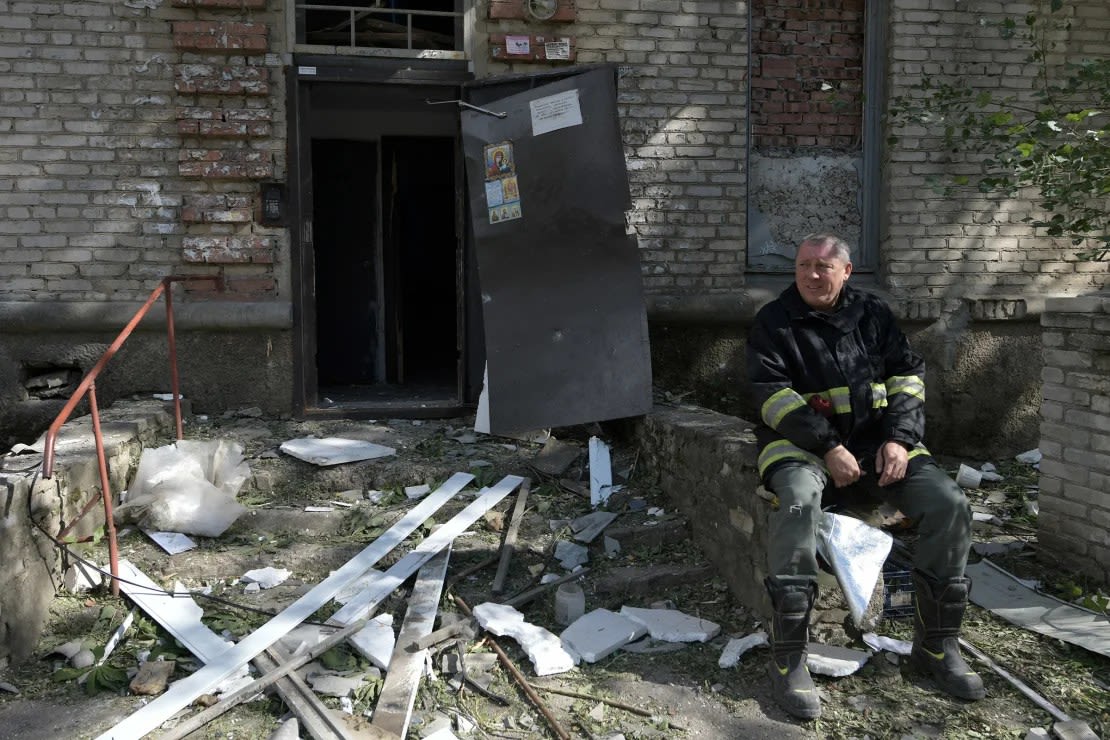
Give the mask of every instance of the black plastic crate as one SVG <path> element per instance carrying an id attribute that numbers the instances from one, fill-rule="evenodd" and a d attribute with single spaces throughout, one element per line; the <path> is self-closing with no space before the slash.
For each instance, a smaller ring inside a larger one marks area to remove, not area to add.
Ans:
<path id="1" fill-rule="evenodd" d="M 888 619 L 907 619 L 912 618 L 915 610 L 914 589 L 911 570 L 903 569 L 889 562 L 884 565 L 883 573 L 884 585 L 884 602 L 882 616 Z"/>

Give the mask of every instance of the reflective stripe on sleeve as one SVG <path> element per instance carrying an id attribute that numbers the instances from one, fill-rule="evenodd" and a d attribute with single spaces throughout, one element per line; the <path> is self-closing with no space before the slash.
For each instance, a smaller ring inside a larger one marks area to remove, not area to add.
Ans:
<path id="1" fill-rule="evenodd" d="M 805 406 L 807 402 L 795 391 L 789 387 L 776 392 L 765 401 L 761 409 L 761 418 L 768 427 L 777 430 L 779 423 L 791 412 Z"/>
<path id="2" fill-rule="evenodd" d="M 919 376 L 914 375 L 910 376 L 892 376 L 886 380 L 885 386 L 887 395 L 892 396 L 899 393 L 903 393 L 917 398 L 924 402 L 925 398 L 925 388 L 923 379 Z"/>

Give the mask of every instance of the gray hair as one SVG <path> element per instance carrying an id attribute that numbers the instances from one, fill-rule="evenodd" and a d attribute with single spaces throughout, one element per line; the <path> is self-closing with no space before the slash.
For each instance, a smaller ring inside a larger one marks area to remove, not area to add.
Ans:
<path id="1" fill-rule="evenodd" d="M 804 237 L 800 243 L 799 247 L 806 244 L 812 244 L 816 246 L 828 246 L 834 249 L 836 257 L 846 263 L 851 263 L 851 248 L 848 243 L 836 235 L 827 233 L 813 233 Z"/>

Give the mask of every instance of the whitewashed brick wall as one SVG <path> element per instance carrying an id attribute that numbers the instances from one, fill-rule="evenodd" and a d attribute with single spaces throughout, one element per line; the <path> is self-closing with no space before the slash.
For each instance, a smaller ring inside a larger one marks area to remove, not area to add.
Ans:
<path id="1" fill-rule="evenodd" d="M 938 126 L 927 129 L 916 127 L 901 130 L 899 142 L 889 148 L 884 195 L 886 206 L 882 258 L 885 281 L 894 294 L 908 298 L 925 299 L 1073 295 L 1094 291 L 1107 284 L 1107 264 L 1075 262 L 1066 240 L 1052 240 L 1038 234 L 1022 219 L 1035 213 L 1026 199 L 988 198 L 973 192 L 947 199 L 933 190 L 928 178 L 978 173 L 976 163 L 945 151 Z M 995 94 L 1015 94 L 1030 101 L 1035 83 L 1032 67 L 1024 63 L 1028 52 L 1000 36 L 999 25 L 1005 18 L 1016 18 L 1020 33 L 1027 12 L 1047 13 L 1049 2 L 968 2 L 964 0 L 895 0 L 891 1 L 889 95 L 906 94 L 927 75 L 936 80 L 962 78 Z M 1110 6 L 1102 0 L 1083 0 L 1065 5 L 1073 23 L 1070 32 L 1057 34 L 1058 50 L 1065 50 L 1072 59 L 1110 54 Z"/>
<path id="2" fill-rule="evenodd" d="M 183 265 L 182 237 L 200 230 L 207 236 L 232 235 L 253 228 L 249 225 L 190 226 L 183 222 L 182 209 L 194 194 L 235 192 L 236 187 L 178 176 L 184 138 L 179 133 L 179 107 L 197 103 L 197 96 L 180 94 L 175 88 L 176 71 L 182 63 L 205 61 L 203 56 L 175 50 L 173 23 L 198 19 L 198 11 L 167 0 L 152 2 L 117 2 L 113 0 L 0 1 L 0 301 L 131 301 L 144 298 L 164 275 L 212 271 L 208 265 Z M 277 111 L 283 137 L 284 90 L 277 73 L 269 108 Z M 280 10 L 255 12 L 253 17 L 271 25 L 278 36 L 284 27 Z M 276 137 L 255 146 L 272 153 L 284 164 L 285 139 Z M 262 61 L 267 75 L 280 66 L 280 57 L 272 55 Z M 236 270 L 273 272 L 272 265 L 235 267 Z M 225 56 L 229 65 L 243 64 L 243 56 Z M 240 12 L 240 2 L 226 13 Z"/>
<path id="3" fill-rule="evenodd" d="M 1065 560 L 1073 569 L 1104 583 L 1110 583 L 1110 295 L 1048 300 L 1042 319 L 1044 350 L 1042 421 L 1040 448 L 1044 456 L 1040 468 L 1040 509 L 1037 534 L 1042 547 Z"/>

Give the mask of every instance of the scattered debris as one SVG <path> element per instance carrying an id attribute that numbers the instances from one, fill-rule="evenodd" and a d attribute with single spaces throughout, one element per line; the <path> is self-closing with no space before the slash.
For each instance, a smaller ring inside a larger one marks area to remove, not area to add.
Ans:
<path id="1" fill-rule="evenodd" d="M 892 638 L 871 633 L 866 633 L 862 635 L 863 642 L 876 651 L 885 651 L 897 654 L 903 656 L 908 656 L 912 649 L 912 643 L 908 641 Z"/>
<path id="2" fill-rule="evenodd" d="M 981 471 L 974 468 L 961 462 L 955 480 L 957 484 L 966 489 L 975 489 L 980 487 L 983 477 Z"/>
<path id="3" fill-rule="evenodd" d="M 196 542 L 184 534 L 176 532 L 153 531 L 144 529 L 143 532 L 156 544 L 168 554 L 172 555 L 191 550 L 196 548 Z"/>
<path id="4" fill-rule="evenodd" d="M 504 590 L 504 586 L 511 560 L 515 550 L 516 542 L 525 511 L 530 490 L 531 480 L 526 478 L 518 490 L 512 512 L 509 527 L 505 532 L 501 543 L 498 567 L 490 591 L 495 595 L 499 594 Z"/>
<path id="5" fill-rule="evenodd" d="M 619 614 L 645 627 L 652 638 L 672 642 L 706 642 L 720 633 L 720 626 L 712 622 L 672 609 L 647 609 L 635 607 L 623 606 Z"/>
<path id="6" fill-rule="evenodd" d="M 389 663 L 388 672 L 372 716 L 373 725 L 403 738 L 407 735 L 419 682 L 428 656 L 426 651 L 409 652 L 404 646 L 431 633 L 442 592 L 450 553 L 449 546 L 430 560 L 420 569 L 408 603 L 408 609 L 394 650 Z"/>
<path id="7" fill-rule="evenodd" d="M 608 500 L 613 491 L 610 450 L 607 444 L 597 437 L 590 437 L 588 445 L 589 455 L 590 500 L 592 506 L 597 507 Z"/>
<path id="8" fill-rule="evenodd" d="M 455 474 L 434 494 L 424 499 L 388 530 L 338 570 L 260 628 L 220 655 L 218 659 L 176 683 L 165 693 L 140 709 L 102 735 L 99 740 L 108 740 L 114 737 L 138 737 L 151 731 L 198 696 L 206 693 L 313 613 L 343 587 L 383 557 L 410 534 L 444 503 L 469 483 L 473 477 L 467 474 Z M 521 481 L 518 477 L 511 487 L 505 486 L 496 496 L 492 490 L 474 504 L 484 500 L 488 509 Z M 449 527 L 445 525 L 421 544 L 426 544 Z"/>
<path id="9" fill-rule="evenodd" d="M 71 593 L 79 593 L 91 590 L 101 585 L 103 581 L 103 576 L 99 570 L 81 561 L 76 561 L 68 567 L 63 575 L 63 588 Z"/>
<path id="10" fill-rule="evenodd" d="M 532 662 L 536 675 L 541 676 L 564 672 L 574 668 L 575 662 L 574 657 L 564 649 L 558 637 L 542 627 L 526 622 L 522 613 L 510 605 L 486 602 L 475 607 L 473 611 L 475 618 L 484 629 L 497 636 L 507 636 L 517 641 Z"/>
<path id="11" fill-rule="evenodd" d="M 810 642 L 808 650 L 807 665 L 811 673 L 835 677 L 841 677 L 853 674 L 870 659 L 872 653 L 838 646 Z"/>
<path id="12" fill-rule="evenodd" d="M 1087 649 L 1110 658 L 1110 618 L 1032 590 L 989 560 L 984 559 L 978 563 L 968 565 L 965 572 L 976 584 L 969 597 L 973 603 L 1016 625 Z"/>
<path id="13" fill-rule="evenodd" d="M 572 571 L 576 568 L 588 562 L 588 548 L 565 540 L 561 540 L 556 543 L 554 554 L 555 559 L 566 569 Z"/>
<path id="14" fill-rule="evenodd" d="M 243 574 L 242 580 L 251 583 L 256 583 L 263 589 L 268 589 L 276 587 L 288 579 L 292 574 L 290 570 L 271 567 L 250 570 Z"/>
<path id="15" fill-rule="evenodd" d="M 618 517 L 616 513 L 601 511 L 596 511 L 571 521 L 570 526 L 574 539 L 583 543 L 591 543 L 607 527 Z"/>
<path id="16" fill-rule="evenodd" d="M 606 657 L 625 645 L 644 636 L 648 631 L 644 625 L 606 609 L 598 608 L 584 615 L 575 621 L 559 635 L 563 645 L 570 654 L 588 663 L 594 663 Z"/>
<path id="17" fill-rule="evenodd" d="M 396 454 L 396 449 L 367 441 L 341 438 L 326 438 L 320 439 L 309 437 L 285 441 L 280 446 L 280 450 L 286 454 L 312 464 L 323 467 L 384 457 Z"/>
<path id="18" fill-rule="evenodd" d="M 753 647 L 768 645 L 768 638 L 766 632 L 760 631 L 741 638 L 732 638 L 726 645 L 718 661 L 719 668 L 731 668 L 738 664 L 740 658 Z"/>
<path id="19" fill-rule="evenodd" d="M 536 455 L 530 465 L 540 474 L 556 477 L 563 475 L 567 470 L 581 454 L 581 449 L 576 445 L 564 442 L 554 437 L 549 437 L 543 447 Z"/>
<path id="20" fill-rule="evenodd" d="M 165 691 L 167 684 L 175 669 L 176 665 L 175 661 L 161 660 L 147 661 L 140 664 L 138 672 L 129 685 L 129 689 L 133 694 L 155 696 Z"/>
<path id="21" fill-rule="evenodd" d="M 404 488 L 404 493 L 409 500 L 421 498 L 431 492 L 431 487 L 427 484 L 419 484 L 421 485 L 408 486 Z"/>
<path id="22" fill-rule="evenodd" d="M 1043 454 L 1039 448 L 1035 448 L 1022 453 L 1015 456 L 1015 460 L 1022 463 L 1037 466 L 1043 460 Z"/>
<path id="23" fill-rule="evenodd" d="M 963 638 L 958 638 L 959 645 L 975 658 L 988 666 L 997 674 L 1006 680 L 1041 708 L 1049 713 L 1057 722 L 1053 727 L 1053 732 L 1062 738 L 1080 740 L 1098 740 L 1097 736 L 1086 723 L 1072 718 L 1035 691 L 1021 680 L 1004 669 L 988 656 Z"/>

